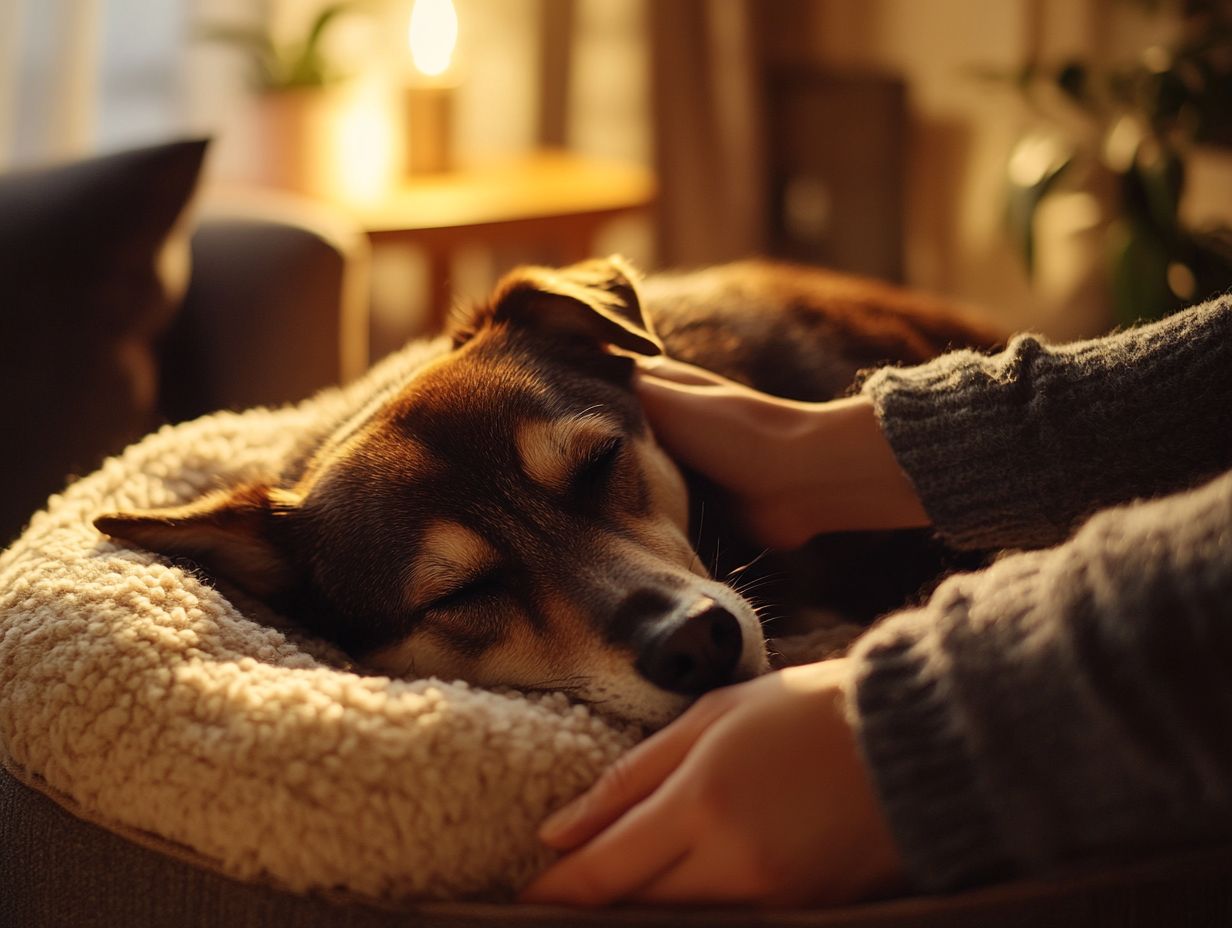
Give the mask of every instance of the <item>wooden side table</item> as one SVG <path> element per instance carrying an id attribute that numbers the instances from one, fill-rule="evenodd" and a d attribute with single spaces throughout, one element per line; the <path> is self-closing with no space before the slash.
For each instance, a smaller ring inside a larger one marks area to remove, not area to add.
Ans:
<path id="1" fill-rule="evenodd" d="M 407 179 L 401 186 L 377 202 L 345 204 L 375 244 L 389 243 L 420 248 L 427 255 L 430 278 L 430 329 L 435 332 L 444 326 L 452 294 L 450 278 L 453 253 L 462 245 L 475 243 L 492 246 L 529 241 L 546 245 L 563 264 L 593 256 L 597 232 L 606 222 L 621 216 L 645 214 L 654 202 L 657 187 L 652 171 L 638 165 L 598 160 L 562 151 L 544 151 L 516 159 Z"/>

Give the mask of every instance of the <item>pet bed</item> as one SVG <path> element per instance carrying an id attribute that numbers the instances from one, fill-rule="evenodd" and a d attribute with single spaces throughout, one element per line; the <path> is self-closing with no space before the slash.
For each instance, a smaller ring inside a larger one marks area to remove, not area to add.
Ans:
<path id="1" fill-rule="evenodd" d="M 178 504 L 230 483 L 274 477 L 300 448 L 373 391 L 395 383 L 447 346 L 440 341 L 413 345 L 348 389 L 329 391 L 291 408 L 217 414 L 153 434 L 52 500 L 0 560 L 0 745 L 10 771 L 98 824 L 155 843 L 242 880 L 264 879 L 294 890 L 339 889 L 382 900 L 505 896 L 549 861 L 534 832 L 546 814 L 582 790 L 639 736 L 637 730 L 604 720 L 560 695 L 501 693 L 435 680 L 406 681 L 360 674 L 329 646 L 296 634 L 258 604 L 215 588 L 190 567 L 111 542 L 91 526 L 102 511 Z"/>
<path id="2" fill-rule="evenodd" d="M 87 835 L 91 822 L 158 851 L 172 868 L 176 859 L 196 865 L 197 882 L 150 864 L 146 878 L 188 888 L 198 903 L 166 900 L 179 916 L 204 925 L 222 911 L 268 923 L 262 912 L 288 924 L 388 924 L 377 908 L 305 908 L 310 900 L 253 896 L 259 889 L 207 882 L 220 874 L 255 883 L 381 902 L 509 896 L 549 859 L 533 835 L 543 816 L 588 786 L 639 734 L 556 695 L 501 693 L 433 680 L 407 681 L 362 675 L 329 646 L 297 634 L 258 604 L 215 589 L 186 565 L 111 543 L 92 528 L 92 517 L 106 510 L 180 504 L 227 483 L 269 478 L 357 403 L 400 380 L 447 346 L 441 341 L 411 346 L 345 390 L 328 391 L 293 408 L 218 414 L 154 434 L 53 499 L 0 560 L 0 762 L 20 781 L 46 795 L 75 818 L 26 802 L 17 805 L 21 827 L 63 828 L 68 842 L 100 854 L 106 840 Z M 758 924 L 863 925 L 971 925 L 1002 921 L 1116 925 L 1184 921 L 1226 923 L 1228 848 L 1218 848 L 1131 869 L 1045 884 L 1018 884 L 940 900 L 908 900 L 833 912 L 757 915 Z M 163 903 L 106 891 L 118 874 L 95 862 L 50 884 L 60 896 L 91 909 L 75 920 L 104 925 L 108 912 L 152 912 Z M 437 911 L 415 907 L 423 924 L 573 923 L 578 915 L 482 906 Z M 737 924 L 741 914 L 644 909 L 588 917 L 597 924 Z M 808 659 L 844 643 L 827 633 L 790 642 L 792 661 Z M 22 832 L 15 849 L 36 873 L 42 860 Z"/>

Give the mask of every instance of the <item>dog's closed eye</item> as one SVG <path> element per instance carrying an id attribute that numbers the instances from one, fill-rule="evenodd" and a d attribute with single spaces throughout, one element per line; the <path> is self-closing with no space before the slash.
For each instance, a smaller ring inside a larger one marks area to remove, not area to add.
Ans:
<path id="1" fill-rule="evenodd" d="M 449 612 L 486 604 L 500 595 L 502 590 L 501 572 L 493 570 L 470 579 L 451 590 L 433 599 L 423 607 L 425 612 Z"/>
<path id="2" fill-rule="evenodd" d="M 447 608 L 451 601 L 456 605 L 462 604 L 470 594 L 468 589 L 479 581 L 487 582 L 487 578 L 498 578 L 499 554 L 486 540 L 476 533 L 455 522 L 439 521 L 429 525 L 423 533 L 420 552 L 411 571 L 407 589 L 408 605 L 418 611 Z"/>
<path id="3" fill-rule="evenodd" d="M 584 498 L 602 490 L 610 480 L 618 464 L 626 444 L 621 438 L 613 437 L 593 446 L 585 457 L 581 459 L 572 477 L 572 484 L 576 492 Z"/>
<path id="4" fill-rule="evenodd" d="M 516 434 L 516 445 L 522 470 L 532 480 L 544 488 L 560 493 L 567 492 L 589 466 L 597 473 L 608 463 L 618 459 L 623 434 L 620 426 L 601 415 L 588 414 L 560 420 L 527 422 L 520 426 Z"/>

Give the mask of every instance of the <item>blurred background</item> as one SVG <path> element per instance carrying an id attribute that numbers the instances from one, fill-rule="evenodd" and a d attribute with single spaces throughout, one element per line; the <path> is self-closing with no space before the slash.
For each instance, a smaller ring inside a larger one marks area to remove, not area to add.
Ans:
<path id="1" fill-rule="evenodd" d="M 1069 340 L 1168 312 L 1232 285 L 1232 8 L 1221 0 L 393 0 L 0 0 L 0 173 L 0 238 L 6 192 L 35 190 L 38 165 L 70 163 L 187 138 L 210 138 L 192 208 L 163 229 L 189 241 L 180 290 L 159 279 L 172 308 L 137 329 L 150 345 L 141 388 L 162 419 L 177 419 L 214 408 L 286 401 L 356 373 L 404 341 L 440 327 L 452 302 L 480 297 L 515 262 L 568 262 L 594 253 L 621 252 L 645 269 L 703 265 L 758 253 L 850 270 L 949 295 L 1006 325 Z M 145 161 L 145 192 L 164 181 Z"/>
<path id="2" fill-rule="evenodd" d="M 546 146 L 643 166 L 657 175 L 660 203 L 651 216 L 612 231 L 596 244 L 625 251 L 646 267 L 714 262 L 752 253 L 780 254 L 885 276 L 969 300 L 1010 321 L 1064 337 L 1098 331 L 1111 319 L 1110 228 L 1124 213 L 1113 175 L 1134 159 L 1163 161 L 1158 133 L 1187 169 L 1178 212 L 1192 228 L 1214 228 L 1229 217 L 1232 183 L 1221 144 L 1229 133 L 1227 4 L 1138 0 L 694 0 L 456 0 L 456 48 L 447 56 L 454 111 L 450 131 L 457 164 L 532 153 Z M 10 165 L 118 148 L 188 132 L 214 136 L 209 179 L 296 183 L 296 166 L 277 163 L 288 146 L 329 149 L 338 194 L 380 196 L 399 181 L 405 157 L 405 90 L 419 75 L 408 43 L 412 0 L 331 4 L 307 0 L 0 0 L 0 159 Z M 274 111 L 297 95 L 293 105 L 334 111 L 307 127 Z M 1024 261 L 1023 232 L 1006 213 L 1017 207 L 1034 229 L 1033 262 Z M 1062 162 L 1076 160 L 1043 204 L 1028 203 Z M 425 310 L 403 299 L 381 310 L 410 317 Z M 1174 269 L 1181 299 L 1203 297 Z M 324 11 L 327 17 L 310 52 L 302 48 Z M 1223 126 L 1194 125 L 1203 105 Z"/>

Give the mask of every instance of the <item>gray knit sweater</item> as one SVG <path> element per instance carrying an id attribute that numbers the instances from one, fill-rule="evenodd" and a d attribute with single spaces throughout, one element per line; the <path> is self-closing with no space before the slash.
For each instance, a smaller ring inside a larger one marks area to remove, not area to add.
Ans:
<path id="1" fill-rule="evenodd" d="M 960 351 L 917 368 L 880 370 L 865 382 L 886 434 L 942 537 L 959 546 L 1015 549 L 981 572 L 950 577 L 922 607 L 892 615 L 868 633 L 855 648 L 854 710 L 861 745 L 910 874 L 923 889 L 946 889 L 998 877 L 1045 873 L 1079 860 L 1114 858 L 1232 835 L 1232 302 L 1223 299 L 1105 339 L 1053 348 L 1025 335 L 991 358 Z"/>

